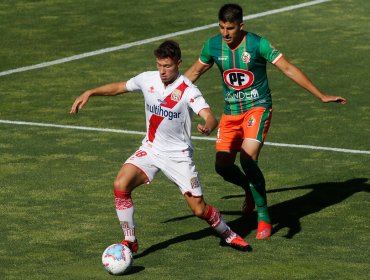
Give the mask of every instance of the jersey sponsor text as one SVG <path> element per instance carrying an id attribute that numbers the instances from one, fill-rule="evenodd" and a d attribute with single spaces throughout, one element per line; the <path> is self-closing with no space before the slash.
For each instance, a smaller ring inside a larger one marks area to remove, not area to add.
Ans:
<path id="1" fill-rule="evenodd" d="M 249 92 L 239 91 L 234 91 L 230 92 L 229 90 L 225 96 L 225 101 L 234 101 L 249 100 L 259 99 L 259 94 L 257 90 L 255 89 L 254 89 Z"/>
<path id="2" fill-rule="evenodd" d="M 155 115 L 163 117 L 168 118 L 168 120 L 176 119 L 180 117 L 181 112 L 175 112 L 168 110 L 167 110 L 161 106 L 152 105 L 146 104 L 147 110 L 154 114 Z"/>

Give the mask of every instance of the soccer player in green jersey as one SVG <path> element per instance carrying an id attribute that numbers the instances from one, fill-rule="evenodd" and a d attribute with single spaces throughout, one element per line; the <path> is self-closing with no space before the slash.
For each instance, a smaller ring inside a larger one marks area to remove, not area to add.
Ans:
<path id="1" fill-rule="evenodd" d="M 220 34 L 216 35 L 205 42 L 199 58 L 184 74 L 194 82 L 215 64 L 220 70 L 223 87 L 224 101 L 224 111 L 219 124 L 216 143 L 216 158 L 215 169 L 225 180 L 244 188 L 246 195 L 242 208 L 243 214 L 250 214 L 257 205 L 258 220 L 257 239 L 266 239 L 271 235 L 272 225 L 268 211 L 264 177 L 258 165 L 258 158 L 270 125 L 272 110 L 272 100 L 267 78 L 266 67 L 267 62 L 272 63 L 288 77 L 324 103 L 330 102 L 347 103 L 343 97 L 327 95 L 320 91 L 300 69 L 288 61 L 279 50 L 275 49 L 269 41 L 244 29 L 242 8 L 236 4 L 225 4 L 220 8 L 218 17 Z M 236 156 L 240 151 L 240 163 L 242 170 L 235 164 Z"/>

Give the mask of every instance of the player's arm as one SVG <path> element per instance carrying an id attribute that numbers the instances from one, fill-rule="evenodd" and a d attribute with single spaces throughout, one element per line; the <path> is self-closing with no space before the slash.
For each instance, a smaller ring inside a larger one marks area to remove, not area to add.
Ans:
<path id="1" fill-rule="evenodd" d="M 112 83 L 101 86 L 94 89 L 90 89 L 86 91 L 79 96 L 77 97 L 72 106 L 70 112 L 70 114 L 74 114 L 78 113 L 79 110 L 83 108 L 88 101 L 91 96 L 115 96 L 123 93 L 128 91 L 126 86 L 126 82 L 119 82 L 115 83 Z"/>
<path id="2" fill-rule="evenodd" d="M 335 96 L 327 95 L 321 92 L 310 80 L 298 67 L 291 63 L 283 56 L 275 63 L 276 68 L 277 67 L 288 77 L 303 88 L 310 92 L 314 96 L 320 100 L 325 103 L 330 102 L 335 102 L 343 104 L 346 104 L 346 99 L 340 96 Z"/>
<path id="3" fill-rule="evenodd" d="M 198 60 L 183 74 L 194 83 L 201 75 L 211 68 L 213 64 L 203 64 Z"/>
<path id="4" fill-rule="evenodd" d="M 217 126 L 218 124 L 218 122 L 210 108 L 204 108 L 197 114 L 206 122 L 203 124 L 198 124 L 197 129 L 199 132 L 208 136 Z"/>

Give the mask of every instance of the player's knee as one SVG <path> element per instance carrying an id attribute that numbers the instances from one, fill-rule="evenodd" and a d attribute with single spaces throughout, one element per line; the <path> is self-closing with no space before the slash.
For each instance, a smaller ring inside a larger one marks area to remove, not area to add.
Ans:
<path id="1" fill-rule="evenodd" d="M 128 191 L 127 188 L 127 184 L 126 184 L 124 179 L 122 178 L 117 178 L 114 182 L 114 189 L 120 191 Z"/>
<path id="2" fill-rule="evenodd" d="M 216 164 L 215 167 L 215 169 L 216 173 L 223 177 L 227 176 L 226 175 L 226 171 L 225 167 L 221 166 Z"/>
<path id="3" fill-rule="evenodd" d="M 215 164 L 215 170 L 224 180 L 229 181 L 233 179 L 234 178 L 232 178 L 235 173 L 234 170 L 234 165 L 228 166 L 223 166 Z"/>

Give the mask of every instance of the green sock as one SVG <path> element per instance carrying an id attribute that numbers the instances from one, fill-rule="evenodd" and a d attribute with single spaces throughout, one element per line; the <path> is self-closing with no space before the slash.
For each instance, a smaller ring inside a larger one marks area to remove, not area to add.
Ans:
<path id="1" fill-rule="evenodd" d="M 268 212 L 267 201 L 265 186 L 265 180 L 263 174 L 258 166 L 258 162 L 251 159 L 241 159 L 241 165 L 249 181 L 249 185 L 254 199 L 257 207 L 258 217 L 258 222 L 262 220 L 268 223 L 272 223 L 271 222 Z"/>

